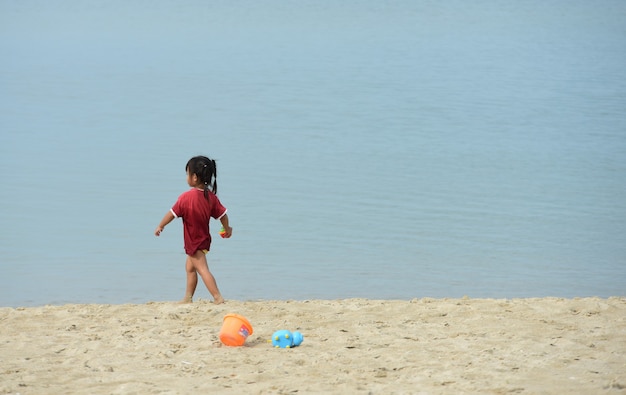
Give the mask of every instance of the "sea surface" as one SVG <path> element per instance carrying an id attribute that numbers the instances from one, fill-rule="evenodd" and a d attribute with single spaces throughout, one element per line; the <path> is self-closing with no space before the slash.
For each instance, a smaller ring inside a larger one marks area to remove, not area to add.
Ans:
<path id="1" fill-rule="evenodd" d="M 218 160 L 218 196 L 226 206 L 234 232 L 232 239 L 221 239 L 215 222 L 209 264 L 226 300 L 341 298 L 408 299 L 427 297 L 517 298 L 626 295 L 626 2 L 619 0 L 581 1 L 273 0 L 0 1 L 0 306 L 25 306 L 73 303 L 140 303 L 181 299 L 186 289 L 181 221 L 174 221 L 158 239 L 153 231 L 180 194 L 187 190 L 184 165 L 191 156 L 203 154 Z M 211 299 L 201 282 L 195 297 Z"/>

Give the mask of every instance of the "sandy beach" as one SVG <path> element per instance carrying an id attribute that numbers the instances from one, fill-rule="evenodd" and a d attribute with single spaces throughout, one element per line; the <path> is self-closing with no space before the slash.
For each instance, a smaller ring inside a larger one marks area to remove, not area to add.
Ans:
<path id="1" fill-rule="evenodd" d="M 201 300 L 188 305 L 160 302 L 137 305 L 72 305 L 19 308 L 0 308 L 0 394 L 171 394 L 214 393 L 279 394 L 297 393 L 430 394 L 626 394 L 626 297 L 607 298 L 465 299 L 416 299 L 409 301 L 359 299 L 292 301 L 228 301 L 224 306 Z M 243 314 L 252 324 L 254 332 L 242 347 L 228 347 L 221 344 L 218 336 L 224 316 L 229 313 Z M 300 346 L 291 349 L 273 348 L 269 339 L 279 329 L 302 332 L 304 340 Z"/>

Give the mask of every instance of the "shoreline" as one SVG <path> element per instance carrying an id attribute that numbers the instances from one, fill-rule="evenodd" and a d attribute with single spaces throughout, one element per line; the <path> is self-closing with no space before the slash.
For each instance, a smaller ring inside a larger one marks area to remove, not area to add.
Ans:
<path id="1" fill-rule="evenodd" d="M 515 299 L 449 299 L 375 300 L 371 299 L 227 301 L 219 306 L 203 299 L 190 304 L 163 302 L 117 305 L 79 304 L 0 308 L 0 363 L 2 367 L 1 394 L 34 393 L 40 394 L 73 393 L 110 394 L 190 393 L 196 391 L 259 393 L 523 393 L 569 394 L 596 393 L 626 394 L 626 297 L 549 298 Z M 224 316 L 230 313 L 240 314 L 249 320 L 254 330 L 243 347 L 226 347 L 218 339 Z M 305 338 L 300 346 L 292 349 L 275 349 L 270 342 L 273 332 L 282 329 L 301 332 Z"/>

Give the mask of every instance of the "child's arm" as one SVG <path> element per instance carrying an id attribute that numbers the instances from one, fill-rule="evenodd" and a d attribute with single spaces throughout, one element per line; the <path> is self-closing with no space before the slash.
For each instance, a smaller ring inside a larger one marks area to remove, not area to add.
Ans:
<path id="1" fill-rule="evenodd" d="M 232 235 L 232 227 L 229 226 L 229 220 L 227 214 L 224 214 L 220 219 L 221 224 L 224 229 L 224 233 L 222 237 L 226 238 L 230 238 Z"/>
<path id="2" fill-rule="evenodd" d="M 159 236 L 164 229 L 164 227 L 170 223 L 175 217 L 173 213 L 170 211 L 168 211 L 163 218 L 158 226 L 155 231 L 155 236 Z"/>

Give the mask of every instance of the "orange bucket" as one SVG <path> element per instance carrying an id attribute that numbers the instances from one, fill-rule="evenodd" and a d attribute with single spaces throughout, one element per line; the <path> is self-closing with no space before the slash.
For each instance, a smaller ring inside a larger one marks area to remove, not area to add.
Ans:
<path id="1" fill-rule="evenodd" d="M 219 333 L 219 337 L 222 343 L 228 346 L 242 346 L 244 343 L 247 337 L 253 333 L 253 328 L 246 318 L 237 314 L 227 314 L 224 318 L 222 327 Z"/>

